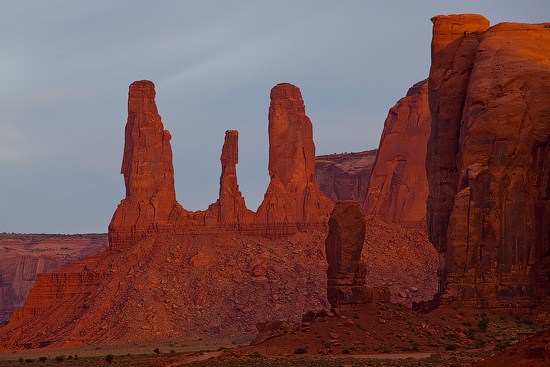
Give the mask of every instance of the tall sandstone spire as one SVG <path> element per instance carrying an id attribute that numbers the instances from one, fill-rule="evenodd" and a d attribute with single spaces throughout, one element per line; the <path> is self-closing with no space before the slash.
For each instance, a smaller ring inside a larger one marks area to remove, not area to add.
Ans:
<path id="1" fill-rule="evenodd" d="M 126 188 L 126 196 L 117 207 L 109 226 L 109 240 L 111 249 L 117 249 L 145 236 L 149 233 L 172 228 L 174 220 L 183 210 L 176 200 L 170 141 L 171 137 L 170 132 L 164 129 L 155 102 L 155 91 L 154 84 L 149 81 L 143 80 L 132 83 L 129 88 L 128 111 L 128 118 L 125 130 L 125 142 L 123 159 L 121 171 L 123 175 Z"/>
<path id="2" fill-rule="evenodd" d="M 238 131 L 234 130 L 227 130 L 225 133 L 225 138 L 220 159 L 222 170 L 220 178 L 220 184 L 219 197 L 218 201 L 210 206 L 209 210 L 214 211 L 217 215 L 218 222 L 223 223 L 226 228 L 240 229 L 240 226 L 245 223 L 251 223 L 254 217 L 254 213 L 246 207 L 245 201 L 239 189 L 237 181 L 237 175 L 236 166 L 238 162 Z"/>
<path id="3" fill-rule="evenodd" d="M 315 178 L 315 148 L 311 122 L 305 113 L 305 107 L 299 87 L 286 83 L 281 83 L 272 88 L 269 112 L 269 172 L 271 180 L 263 201 L 256 214 L 255 224 L 265 236 L 272 237 L 278 237 L 309 228 L 326 228 L 329 216 L 334 204 L 319 190 Z"/>
<path id="4" fill-rule="evenodd" d="M 432 127 L 426 163 L 430 191 L 427 217 L 431 240 L 440 253 L 441 285 L 444 300 L 449 297 L 479 306 L 500 307 L 538 304 L 549 290 L 550 258 L 550 196 L 550 103 L 550 29 L 549 24 L 533 24 L 501 23 L 490 28 L 487 20 L 477 15 L 453 15 L 433 17 L 432 65 L 429 80 Z"/>

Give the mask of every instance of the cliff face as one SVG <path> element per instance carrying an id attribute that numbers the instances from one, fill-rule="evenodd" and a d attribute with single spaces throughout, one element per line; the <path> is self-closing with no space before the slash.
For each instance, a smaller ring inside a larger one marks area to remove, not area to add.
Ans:
<path id="1" fill-rule="evenodd" d="M 317 156 L 315 163 L 315 177 L 320 190 L 329 198 L 334 202 L 341 200 L 354 200 L 361 204 L 364 203 L 366 197 L 368 184 L 375 161 L 377 150 L 372 150 L 361 152 L 336 154 Z"/>
<path id="2" fill-rule="evenodd" d="M 431 117 L 428 102 L 428 81 L 424 80 L 411 87 L 405 97 L 401 99 L 390 110 L 384 126 L 374 166 L 369 181 L 367 193 L 363 206 L 363 210 L 366 215 L 374 215 L 388 222 L 395 223 L 411 228 L 426 229 L 426 202 L 428 194 L 428 186 L 425 170 L 426 144 L 430 135 Z"/>
<path id="3" fill-rule="evenodd" d="M 433 17 L 432 65 L 429 80 L 432 127 L 426 163 L 430 192 L 428 203 L 428 222 L 431 239 L 440 254 L 441 286 L 445 299 L 450 297 L 482 306 L 510 306 L 537 303 L 549 289 L 550 251 L 549 227 L 550 219 L 549 175 L 550 159 L 550 108 L 548 92 L 550 85 L 550 24 L 539 25 L 504 23 L 488 28 L 488 20 L 476 15 Z"/>
<path id="4" fill-rule="evenodd" d="M 0 323 L 9 320 L 14 309 L 23 306 L 38 274 L 53 272 L 72 262 L 80 259 L 85 256 L 89 256 L 107 249 L 107 236 L 103 234 L 78 236 L 32 235 L 11 235 L 5 234 L 0 240 Z"/>
<path id="5" fill-rule="evenodd" d="M 329 216 L 334 205 L 318 188 L 315 177 L 315 148 L 311 122 L 305 113 L 305 106 L 299 88 L 287 83 L 276 85 L 271 91 L 271 102 L 269 110 L 269 172 L 271 180 L 263 201 L 257 210 L 255 222 L 258 228 L 265 227 L 265 235 L 269 237 L 281 237 L 297 231 L 309 228 L 319 228 L 326 229 Z"/>

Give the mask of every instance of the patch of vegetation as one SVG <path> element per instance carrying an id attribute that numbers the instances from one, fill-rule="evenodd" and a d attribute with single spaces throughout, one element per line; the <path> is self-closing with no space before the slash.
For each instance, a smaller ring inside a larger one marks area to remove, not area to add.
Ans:
<path id="1" fill-rule="evenodd" d="M 114 358 L 115 357 L 111 354 L 109 354 L 105 357 L 105 361 L 109 364 L 111 364 L 113 362 Z"/>
<path id="2" fill-rule="evenodd" d="M 489 319 L 485 314 L 478 323 L 477 326 L 481 331 L 486 332 L 489 324 Z"/>
<path id="3" fill-rule="evenodd" d="M 457 349 L 459 347 L 455 344 L 451 344 L 453 343 L 449 344 L 446 344 L 445 346 L 445 350 L 449 351 L 453 351 Z"/>
<path id="4" fill-rule="evenodd" d="M 300 347 L 294 350 L 294 354 L 303 354 L 307 353 L 307 349 L 302 347 Z"/>

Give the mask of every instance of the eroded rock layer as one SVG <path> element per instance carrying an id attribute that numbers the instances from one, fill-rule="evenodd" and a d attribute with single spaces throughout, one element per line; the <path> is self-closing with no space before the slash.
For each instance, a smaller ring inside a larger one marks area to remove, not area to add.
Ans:
<path id="1" fill-rule="evenodd" d="M 409 228 L 426 229 L 426 202 L 428 195 L 428 184 L 425 172 L 426 146 L 430 135 L 431 119 L 428 101 L 428 81 L 424 80 L 411 87 L 405 97 L 401 99 L 390 110 L 384 126 L 375 163 L 369 181 L 366 198 L 363 205 L 363 209 L 366 215 L 373 215 L 391 223 L 396 223 Z"/>
<path id="2" fill-rule="evenodd" d="M 80 259 L 85 256 L 93 255 L 108 248 L 107 234 L 75 235 L 49 235 L 45 234 L 35 235 L 0 234 L 0 323 L 7 321 L 15 308 L 23 307 L 29 293 L 35 282 L 37 274 L 53 272 L 72 262 Z"/>
<path id="3" fill-rule="evenodd" d="M 487 19 L 477 15 L 452 15 L 433 17 L 432 64 L 429 81 L 429 100 L 432 117 L 432 127 L 426 163 L 430 192 L 428 203 L 428 221 L 431 240 L 440 253 L 441 287 L 443 299 L 453 298 L 480 306 L 516 306 L 537 304 L 549 291 L 550 257 L 550 199 L 549 193 L 550 173 L 550 24 L 529 24 L 501 23 L 490 28 Z"/>

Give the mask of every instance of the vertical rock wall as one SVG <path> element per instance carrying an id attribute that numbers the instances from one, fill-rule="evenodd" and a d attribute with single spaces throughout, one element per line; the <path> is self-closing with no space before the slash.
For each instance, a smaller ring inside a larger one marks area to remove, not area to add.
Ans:
<path id="1" fill-rule="evenodd" d="M 450 297 L 481 306 L 516 306 L 537 304 L 549 289 L 550 259 L 550 197 L 549 193 L 550 149 L 550 24 L 539 25 L 504 23 L 488 28 L 488 21 L 477 15 L 434 16 L 434 33 L 432 47 L 432 65 L 429 82 L 432 125 L 426 164 L 430 190 L 428 205 L 428 221 L 431 239 L 440 254 L 441 290 L 445 299 Z"/>
<path id="2" fill-rule="evenodd" d="M 426 229 L 426 202 L 428 194 L 428 184 L 425 172 L 425 163 L 427 142 L 430 135 L 431 119 L 428 102 L 428 81 L 424 80 L 411 87 L 405 97 L 401 99 L 390 110 L 384 126 L 373 170 L 370 176 L 366 198 L 363 205 L 363 209 L 366 215 L 373 215 L 379 217 L 388 222 L 396 223 L 409 228 Z"/>

